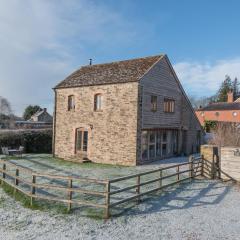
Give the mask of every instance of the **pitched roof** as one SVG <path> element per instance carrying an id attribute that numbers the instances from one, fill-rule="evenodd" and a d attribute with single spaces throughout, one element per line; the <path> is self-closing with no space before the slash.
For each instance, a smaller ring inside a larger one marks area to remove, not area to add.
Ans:
<path id="1" fill-rule="evenodd" d="M 139 80 L 150 67 L 160 59 L 164 55 L 159 55 L 155 56 L 141 58 L 133 59 L 109 63 L 92 65 L 82 66 L 81 68 L 74 72 L 64 80 L 57 85 L 54 89 L 62 88 L 77 87 L 93 85 L 109 84 L 118 83 L 134 82 Z"/>
<path id="2" fill-rule="evenodd" d="M 225 102 L 221 102 L 217 103 L 212 103 L 205 107 L 198 109 L 198 111 L 213 111 L 217 110 L 221 111 L 226 110 L 240 110 L 240 102 L 235 102 L 231 103 Z"/>

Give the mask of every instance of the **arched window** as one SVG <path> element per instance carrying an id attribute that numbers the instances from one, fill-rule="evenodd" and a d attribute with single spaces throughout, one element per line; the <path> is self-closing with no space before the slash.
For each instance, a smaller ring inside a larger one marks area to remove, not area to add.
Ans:
<path id="1" fill-rule="evenodd" d="M 68 111 L 72 111 L 75 110 L 75 100 L 74 95 L 70 95 L 69 97 L 68 95 Z"/>
<path id="2" fill-rule="evenodd" d="M 95 94 L 94 97 L 94 111 L 101 111 L 102 109 L 103 99 L 102 94 Z"/>

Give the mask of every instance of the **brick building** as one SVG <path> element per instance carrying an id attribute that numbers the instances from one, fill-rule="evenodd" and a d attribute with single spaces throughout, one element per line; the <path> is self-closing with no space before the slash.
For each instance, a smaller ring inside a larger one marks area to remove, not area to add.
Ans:
<path id="1" fill-rule="evenodd" d="M 54 141 L 54 155 L 67 160 L 78 161 L 88 159 L 94 162 L 127 165 L 135 165 L 179 154 L 188 154 L 199 151 L 202 130 L 200 124 L 166 54 L 155 56 L 109 63 L 84 66 L 73 73 L 54 88 L 55 96 Z"/>
<path id="2" fill-rule="evenodd" d="M 202 126 L 204 126 L 205 121 L 229 122 L 236 123 L 240 123 L 240 98 L 234 99 L 233 93 L 231 90 L 228 94 L 228 97 L 227 102 L 210 103 L 208 106 L 196 110 L 196 114 Z"/>

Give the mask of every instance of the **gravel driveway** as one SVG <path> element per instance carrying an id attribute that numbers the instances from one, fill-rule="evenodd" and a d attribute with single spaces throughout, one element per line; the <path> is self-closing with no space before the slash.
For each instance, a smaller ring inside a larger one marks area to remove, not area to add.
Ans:
<path id="1" fill-rule="evenodd" d="M 23 207 L 8 196 L 0 189 L 0 239 L 22 239 L 26 240 L 31 239 L 85 239 L 83 240 L 92 239 L 112 240 L 123 239 L 173 239 L 177 240 L 184 239 L 188 240 L 205 239 L 235 239 L 239 239 L 240 233 L 240 204 L 239 206 L 240 195 L 238 187 L 217 181 L 203 180 L 195 180 L 194 182 L 182 184 L 177 189 L 169 189 L 161 195 L 153 195 L 150 199 L 145 201 L 139 205 L 134 206 L 119 216 L 107 221 L 101 220 L 96 220 L 82 216 L 76 211 L 69 215 L 30 210 Z"/>

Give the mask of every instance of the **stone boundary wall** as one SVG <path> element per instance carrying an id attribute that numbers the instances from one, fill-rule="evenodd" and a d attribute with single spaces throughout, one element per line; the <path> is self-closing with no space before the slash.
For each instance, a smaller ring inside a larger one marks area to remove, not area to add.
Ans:
<path id="1" fill-rule="evenodd" d="M 201 151 L 200 149 L 201 155 L 203 155 L 205 159 L 211 162 L 213 161 L 214 157 L 214 155 L 218 156 L 218 147 L 214 145 L 201 145 Z"/>
<path id="2" fill-rule="evenodd" d="M 219 160 L 218 147 L 214 145 L 201 145 L 201 151 L 200 149 L 201 154 L 205 160 L 206 160 L 211 164 L 207 164 L 203 163 L 204 165 L 203 175 L 208 178 L 213 179 L 220 176 L 219 170 L 217 173 L 215 168 L 214 170 L 213 164 L 212 166 L 213 160 L 217 166 L 219 164 Z"/>

